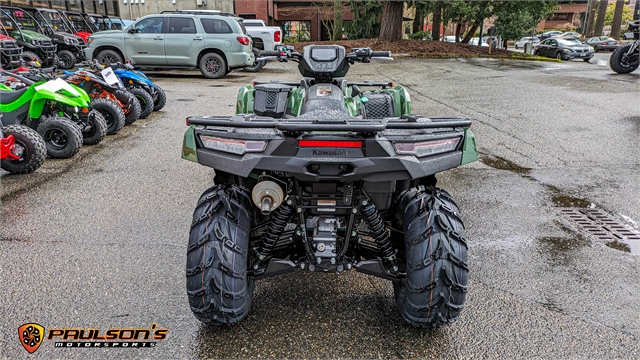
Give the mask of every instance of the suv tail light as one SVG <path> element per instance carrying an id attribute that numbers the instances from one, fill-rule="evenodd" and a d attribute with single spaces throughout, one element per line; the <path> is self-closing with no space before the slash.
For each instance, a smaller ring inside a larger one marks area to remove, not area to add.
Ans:
<path id="1" fill-rule="evenodd" d="M 274 42 L 280 42 L 281 40 L 281 34 L 280 30 L 276 30 L 274 33 Z"/>
<path id="2" fill-rule="evenodd" d="M 250 45 L 251 40 L 247 37 L 241 36 L 242 37 L 237 37 L 237 39 L 241 44 L 246 46 Z"/>

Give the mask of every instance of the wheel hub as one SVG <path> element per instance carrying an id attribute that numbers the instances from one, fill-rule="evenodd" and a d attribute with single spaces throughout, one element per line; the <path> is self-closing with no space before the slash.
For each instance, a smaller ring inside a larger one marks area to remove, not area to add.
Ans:
<path id="1" fill-rule="evenodd" d="M 55 129 L 48 132 L 47 131 L 46 137 L 47 143 L 51 145 L 53 147 L 58 149 L 62 149 L 66 146 L 67 142 L 67 137 L 65 133 L 61 130 L 57 129 Z"/>

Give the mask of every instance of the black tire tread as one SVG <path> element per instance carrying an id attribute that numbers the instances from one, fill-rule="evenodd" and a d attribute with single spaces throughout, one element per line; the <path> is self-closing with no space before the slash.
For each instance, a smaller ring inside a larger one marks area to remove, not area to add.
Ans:
<path id="1" fill-rule="evenodd" d="M 125 116 L 124 112 L 120 106 L 116 103 L 108 99 L 102 98 L 94 98 L 91 102 L 91 108 L 94 109 L 104 115 L 106 111 L 107 112 L 112 113 L 111 114 L 115 120 L 107 129 L 107 135 L 115 135 L 124 127 L 125 123 Z"/>
<path id="2" fill-rule="evenodd" d="M 247 275 L 249 252 L 249 236 L 251 228 L 251 200 L 246 189 L 233 185 L 217 185 L 204 192 L 199 200 L 193 216 L 187 253 L 186 274 L 187 281 L 186 285 L 189 302 L 192 312 L 199 321 L 215 325 L 232 324 L 237 323 L 248 315 L 251 305 L 253 290 L 253 279 Z"/>
<path id="3" fill-rule="evenodd" d="M 141 111 L 139 117 L 141 119 L 147 118 L 153 111 L 154 102 L 152 97 L 146 90 L 138 88 L 134 88 L 128 91 L 135 96 L 136 100 L 139 104 Z"/>
<path id="4" fill-rule="evenodd" d="M 244 67 L 243 70 L 247 72 L 254 72 L 252 73 L 259 72 L 266 64 L 266 60 L 259 61 L 257 60 L 260 56 L 260 50 L 256 48 L 253 48 L 252 51 L 256 60 L 253 66 Z"/>
<path id="5" fill-rule="evenodd" d="M 12 135 L 16 138 L 16 141 L 27 142 L 33 146 L 33 155 L 26 161 L 22 163 L 15 161 L 3 159 L 1 161 L 1 168 L 9 172 L 16 174 L 25 174 L 30 173 L 38 169 L 44 162 L 47 155 L 47 151 L 44 140 L 42 138 L 36 131 L 26 126 L 13 124 L 2 127 L 2 130 L 5 136 Z"/>
<path id="6" fill-rule="evenodd" d="M 621 65 L 621 61 L 623 54 L 627 52 L 632 45 L 633 44 L 626 44 L 628 45 L 621 46 L 614 50 L 610 57 L 610 68 L 615 72 L 619 74 L 626 74 L 630 73 L 634 71 L 638 68 L 638 64 L 629 67 Z"/>
<path id="7" fill-rule="evenodd" d="M 460 218 L 458 207 L 447 192 L 435 187 L 420 187 L 410 189 L 401 194 L 396 213 L 401 219 L 404 231 L 406 252 L 406 277 L 400 282 L 394 283 L 394 287 L 398 309 L 404 320 L 415 327 L 424 328 L 438 328 L 457 320 L 464 305 L 468 281 L 467 246 L 464 236 L 464 226 Z"/>
<path id="8" fill-rule="evenodd" d="M 92 136 L 88 136 L 83 132 L 83 145 L 93 145 L 97 144 L 104 139 L 107 133 L 107 125 L 106 120 L 100 112 L 95 110 L 91 110 L 89 114 L 93 114 L 92 127 L 96 130 Z"/>
<path id="9" fill-rule="evenodd" d="M 21 57 L 23 59 L 27 59 L 31 60 L 35 59 L 37 61 L 42 64 L 42 61 L 40 57 L 35 53 L 31 51 L 23 51 Z"/>
<path id="10" fill-rule="evenodd" d="M 59 50 L 56 55 L 57 55 L 58 59 L 56 65 L 63 69 L 70 69 L 74 68 L 74 67 L 77 62 L 76 56 L 70 51 L 68 50 Z M 71 63 L 66 66 L 62 66 L 60 62 L 60 56 L 63 54 L 70 57 L 71 61 L 69 62 Z"/>
<path id="11" fill-rule="evenodd" d="M 45 147 L 46 145 L 46 132 L 52 127 L 56 127 L 64 131 L 67 138 L 67 143 L 65 147 L 61 149 L 54 149 L 48 146 L 47 147 L 47 154 L 53 158 L 70 158 L 79 152 L 82 146 L 83 142 L 82 132 L 78 125 L 68 118 L 58 116 L 54 116 L 42 121 L 38 124 L 37 131 L 45 140 Z"/>
<path id="12" fill-rule="evenodd" d="M 166 104 L 166 100 L 167 100 L 165 91 L 159 86 L 155 84 L 154 85 L 157 96 L 157 98 L 154 102 L 153 112 L 154 111 L 158 111 L 162 109 Z"/>
<path id="13" fill-rule="evenodd" d="M 122 90 L 115 90 L 114 94 L 119 101 L 126 105 L 132 104 L 128 114 L 125 114 L 125 125 L 129 125 L 132 124 L 140 118 L 141 108 L 140 102 L 136 100 L 135 96 L 128 91 Z"/>

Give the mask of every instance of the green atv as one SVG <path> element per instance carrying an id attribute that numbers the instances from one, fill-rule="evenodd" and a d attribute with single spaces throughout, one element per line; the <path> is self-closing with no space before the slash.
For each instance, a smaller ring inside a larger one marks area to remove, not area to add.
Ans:
<path id="1" fill-rule="evenodd" d="M 0 21 L 5 29 L 9 32 L 9 36 L 13 37 L 17 42 L 20 47 L 23 47 L 21 58 L 27 62 L 35 61 L 44 66 L 57 66 L 58 62 L 57 49 L 51 38 L 41 33 L 43 30 L 33 17 L 19 8 L 15 7 L 3 6 L 0 12 Z"/>
<path id="2" fill-rule="evenodd" d="M 80 111 L 89 113 L 89 97 L 84 91 L 60 79 L 48 81 L 44 80 L 33 82 L 14 74 L 12 78 L 22 81 L 26 84 L 30 84 L 15 91 L 4 84 L 0 84 L 0 110 L 3 116 L 2 120 L 4 125 L 17 124 L 23 124 L 35 130 L 44 138 L 48 156 L 55 158 L 68 158 L 76 154 L 81 148 L 83 141 L 82 127 L 74 122 L 70 116 L 76 117 Z M 91 131 L 90 126 L 87 122 L 84 127 Z"/>
<path id="3" fill-rule="evenodd" d="M 236 116 L 188 116 L 182 152 L 183 158 L 215 169 L 215 185 L 202 194 L 194 212 L 187 249 L 186 284 L 190 307 L 197 319 L 205 323 L 226 324 L 237 323 L 247 316 L 253 296 L 254 281 L 296 270 L 325 273 L 353 270 L 392 281 L 399 314 L 411 325 L 424 328 L 439 327 L 457 320 L 464 306 L 468 283 L 467 244 L 459 209 L 450 194 L 436 186 L 436 173 L 478 160 L 470 119 L 412 116 L 410 97 L 405 88 L 388 82 L 349 82 L 345 78 L 350 65 L 390 57 L 390 53 L 361 48 L 348 53 L 338 45 L 310 45 L 301 53 L 284 48 L 276 52 L 263 52 L 282 61 L 295 60 L 303 77 L 300 82 L 276 82 L 247 84 L 239 91 Z"/>

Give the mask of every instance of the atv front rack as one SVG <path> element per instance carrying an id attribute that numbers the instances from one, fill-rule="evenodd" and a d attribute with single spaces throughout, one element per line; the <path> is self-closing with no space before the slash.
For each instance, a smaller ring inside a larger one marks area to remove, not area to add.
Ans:
<path id="1" fill-rule="evenodd" d="M 251 114 L 224 116 L 193 116 L 187 118 L 187 125 L 193 125 L 244 128 L 269 128 L 287 132 L 330 131 L 346 131 L 356 133 L 375 133 L 393 129 L 427 129 L 450 128 L 467 128 L 471 126 L 471 120 L 462 118 L 438 117 L 434 118 L 410 115 L 405 115 L 399 118 L 367 119 L 361 119 L 352 117 L 332 119 L 316 119 L 308 117 L 304 118 L 300 117 L 289 119 L 276 119 L 268 117 L 262 117 Z"/>

